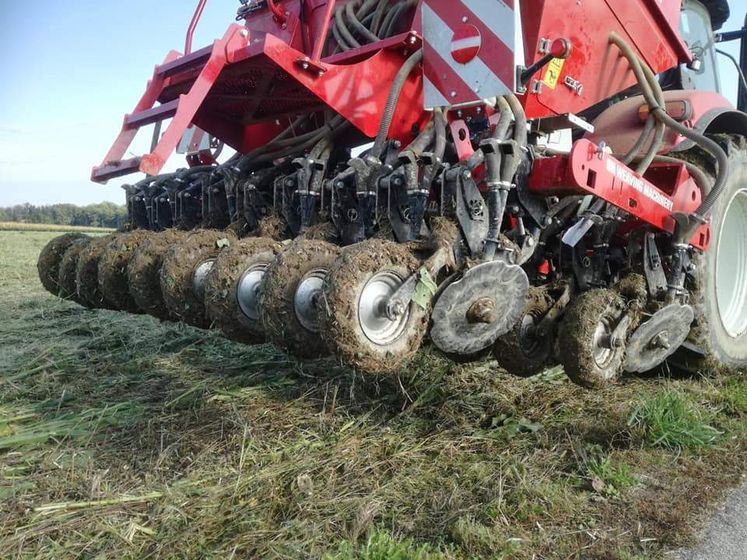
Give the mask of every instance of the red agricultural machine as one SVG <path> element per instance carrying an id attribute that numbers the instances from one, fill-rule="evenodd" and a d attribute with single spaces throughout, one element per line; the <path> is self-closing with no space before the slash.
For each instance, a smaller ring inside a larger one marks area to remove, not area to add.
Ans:
<path id="1" fill-rule="evenodd" d="M 695 369 L 705 363 L 738 369 L 747 363 L 747 87 L 743 72 L 747 51 L 734 71 L 741 77 L 739 110 L 720 94 L 716 42 L 744 39 L 746 30 L 716 34 L 730 13 L 726 0 L 241 0 L 236 21 L 214 45 L 192 51 L 192 36 L 206 1 L 201 0 L 189 29 L 184 53 L 170 52 L 158 67 L 103 163 L 92 170 L 97 183 L 141 171 L 146 177 L 125 187 L 130 221 L 127 230 L 105 238 L 62 237 L 50 243 L 39 259 L 40 276 L 49 290 L 88 306 L 147 313 L 204 328 L 219 328 L 230 338 L 250 344 L 269 342 L 304 360 L 330 355 L 365 373 L 399 371 L 427 340 L 448 356 L 465 360 L 491 351 L 505 370 L 526 377 L 559 362 L 574 381 L 591 388 L 613 382 L 624 372 L 646 372 L 667 362 Z M 123 160 L 139 129 L 154 125 L 151 153 Z M 187 166 L 173 173 L 160 172 L 176 149 L 186 153 Z M 221 161 L 224 147 L 236 152 Z"/>

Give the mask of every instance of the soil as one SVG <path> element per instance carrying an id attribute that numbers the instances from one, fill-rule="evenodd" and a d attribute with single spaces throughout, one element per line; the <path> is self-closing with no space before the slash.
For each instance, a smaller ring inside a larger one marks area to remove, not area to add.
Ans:
<path id="1" fill-rule="evenodd" d="M 260 289 L 260 315 L 268 340 L 291 355 L 304 359 L 313 359 L 328 355 L 328 350 L 321 340 L 320 334 L 307 329 L 299 320 L 295 311 L 294 298 L 299 284 L 306 275 L 316 270 L 329 270 L 341 253 L 341 248 L 325 241 L 305 239 L 297 239 L 284 250 L 267 270 Z"/>
<path id="2" fill-rule="evenodd" d="M 148 239 L 154 233 L 144 230 L 136 230 L 129 233 L 121 234 L 109 243 L 99 262 L 98 280 L 100 289 L 107 299 L 119 310 L 134 313 L 140 313 L 141 311 L 130 292 L 127 271 L 128 265 L 138 246 Z"/>
<path id="3" fill-rule="evenodd" d="M 362 291 L 366 284 L 376 273 L 388 270 L 405 279 L 418 270 L 420 263 L 405 246 L 393 242 L 372 239 L 348 248 L 336 262 L 326 279 L 323 296 L 324 300 L 320 316 L 322 337 L 336 356 L 346 365 L 367 373 L 389 373 L 401 370 L 418 351 L 426 334 L 429 312 L 414 304 L 410 305 L 410 317 L 402 335 L 392 343 L 385 346 L 376 345 L 367 338 L 361 329 L 358 317 L 358 302 Z"/>
<path id="4" fill-rule="evenodd" d="M 282 244 L 267 238 L 247 238 L 234 243 L 220 253 L 213 268 L 206 281 L 205 292 L 205 306 L 208 318 L 213 324 L 221 329 L 227 338 L 247 344 L 258 344 L 265 341 L 264 332 L 260 323 L 247 317 L 240 308 L 237 296 L 238 283 L 245 271 L 256 265 L 270 264 L 282 249 Z"/>
<path id="5" fill-rule="evenodd" d="M 334 224 L 330 222 L 325 222 L 309 227 L 306 231 L 300 235 L 298 239 L 323 241 L 329 243 L 338 245 L 342 242 L 338 231 Z"/>
<path id="6" fill-rule="evenodd" d="M 164 301 L 171 314 L 186 323 L 199 328 L 210 328 L 210 322 L 205 311 L 204 303 L 195 293 L 193 289 L 193 275 L 196 267 L 206 261 L 217 258 L 226 242 L 231 243 L 236 241 L 234 234 L 230 232 L 213 230 L 196 230 L 180 241 L 171 245 L 164 258 L 160 273 L 160 284 Z"/>
<path id="7" fill-rule="evenodd" d="M 88 237 L 75 240 L 65 253 L 59 267 L 59 297 L 80 303 L 83 303 L 77 292 L 76 277 L 77 263 L 82 252 L 88 245 L 93 238 Z"/>
<path id="8" fill-rule="evenodd" d="M 187 233 L 173 229 L 154 233 L 137 247 L 127 266 L 127 277 L 130 294 L 140 310 L 162 320 L 169 320 L 173 318 L 165 304 L 161 291 L 160 282 L 160 271 L 164 256 L 171 245 L 186 237 Z"/>
<path id="9" fill-rule="evenodd" d="M 77 240 L 87 237 L 83 234 L 77 233 L 69 233 L 52 239 L 41 251 L 37 263 L 37 268 L 40 280 L 45 289 L 57 297 L 60 287 L 58 282 L 59 278 L 59 267 L 66 251 Z"/>
<path id="10" fill-rule="evenodd" d="M 260 220 L 256 234 L 256 237 L 267 238 L 277 241 L 283 241 L 291 238 L 291 234 L 285 219 L 279 216 L 273 215 L 264 218 Z"/>
<path id="11" fill-rule="evenodd" d="M 116 238 L 117 234 L 111 234 L 106 236 L 94 239 L 82 250 L 78 259 L 76 271 L 76 278 L 77 292 L 82 305 L 92 308 L 97 308 L 114 309 L 113 305 L 105 298 L 99 287 L 98 276 L 99 261 L 104 253 L 107 246 L 112 240 Z"/>

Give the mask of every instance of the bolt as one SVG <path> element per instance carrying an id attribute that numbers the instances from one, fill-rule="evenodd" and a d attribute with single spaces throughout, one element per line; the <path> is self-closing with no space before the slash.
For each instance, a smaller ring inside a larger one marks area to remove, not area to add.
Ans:
<path id="1" fill-rule="evenodd" d="M 451 97 L 454 98 L 458 95 L 457 94 L 455 91 L 452 91 L 450 94 Z"/>
<path id="2" fill-rule="evenodd" d="M 245 38 L 248 37 L 249 33 L 248 30 L 244 29 L 243 28 L 240 32 L 241 37 Z"/>
<path id="3" fill-rule="evenodd" d="M 468 18 L 467 16 L 463 16 L 462 19 L 462 23 L 466 23 L 468 22 Z"/>
<path id="4" fill-rule="evenodd" d="M 386 314 L 389 319 L 395 320 L 405 314 L 406 308 L 405 304 L 401 300 L 397 299 L 389 303 L 386 310 Z"/>
<path id="5" fill-rule="evenodd" d="M 304 70 L 308 70 L 309 68 L 309 66 L 308 62 L 302 62 L 302 64 L 301 65 Z"/>
<path id="6" fill-rule="evenodd" d="M 462 175 L 466 179 L 470 179 L 472 176 L 471 172 L 469 170 L 465 170 Z"/>
<path id="7" fill-rule="evenodd" d="M 411 44 L 411 45 L 416 43 L 417 39 L 414 35 L 411 35 L 408 39 L 409 44 Z"/>

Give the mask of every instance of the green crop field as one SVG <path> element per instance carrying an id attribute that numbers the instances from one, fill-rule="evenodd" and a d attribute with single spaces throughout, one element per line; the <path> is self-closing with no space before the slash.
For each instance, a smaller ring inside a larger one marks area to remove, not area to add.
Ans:
<path id="1" fill-rule="evenodd" d="M 94 227 L 78 226 L 71 226 L 51 224 L 38 224 L 14 222 L 0 222 L 0 232 L 5 231 L 15 231 L 56 232 L 61 233 L 68 232 L 91 233 L 106 233 L 115 231 L 111 229 Z"/>
<path id="2" fill-rule="evenodd" d="M 575 387 L 556 369 L 531 379 L 512 379 L 489 361 L 455 365 L 426 348 L 409 369 L 391 377 L 366 377 L 342 368 L 330 360 L 302 364 L 266 346 L 246 347 L 225 341 L 217 334 L 139 316 L 84 309 L 44 293 L 35 272 L 37 254 L 54 233 L 0 231 L 0 558 L 225 558 L 363 560 L 407 559 L 664 558 L 667 551 L 689 543 L 702 515 L 743 478 L 747 456 L 747 379 L 737 376 L 627 378 L 619 387 L 595 393 Z"/>

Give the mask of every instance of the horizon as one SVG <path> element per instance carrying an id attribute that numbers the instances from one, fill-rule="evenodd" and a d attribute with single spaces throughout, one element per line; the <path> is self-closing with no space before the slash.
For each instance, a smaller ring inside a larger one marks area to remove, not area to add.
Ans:
<path id="1" fill-rule="evenodd" d="M 126 203 L 121 185 L 129 182 L 125 179 L 112 180 L 105 186 L 92 183 L 89 176 L 92 167 L 100 163 L 120 129 L 124 114 L 132 111 L 156 65 L 173 49 L 183 49 L 186 30 L 196 2 L 165 0 L 154 4 L 145 0 L 130 0 L 125 14 L 119 5 L 83 0 L 72 9 L 60 0 L 45 3 L 44 19 L 39 21 L 36 13 L 16 3 L 0 4 L 0 20 L 6 21 L 6 33 L 0 37 L 0 47 L 5 54 L 0 60 L 0 69 L 7 82 L 0 95 L 0 207 L 27 203 L 38 205 L 65 203 L 83 205 L 103 202 Z M 195 35 L 195 50 L 223 35 L 239 5 L 238 0 L 221 0 L 208 3 Z M 738 75 L 730 61 L 719 56 L 723 93 L 733 103 L 736 97 Z M 747 0 L 732 1 L 732 14 L 723 31 L 742 28 Z M 134 153 L 145 153 L 150 143 L 150 128 L 146 128 L 131 147 Z M 185 166 L 184 156 L 173 155 L 163 172 Z M 718 46 L 738 57 L 738 41 Z M 55 48 L 36 48 L 30 57 L 28 45 L 51 45 Z M 131 17 L 145 13 L 148 17 Z"/>

